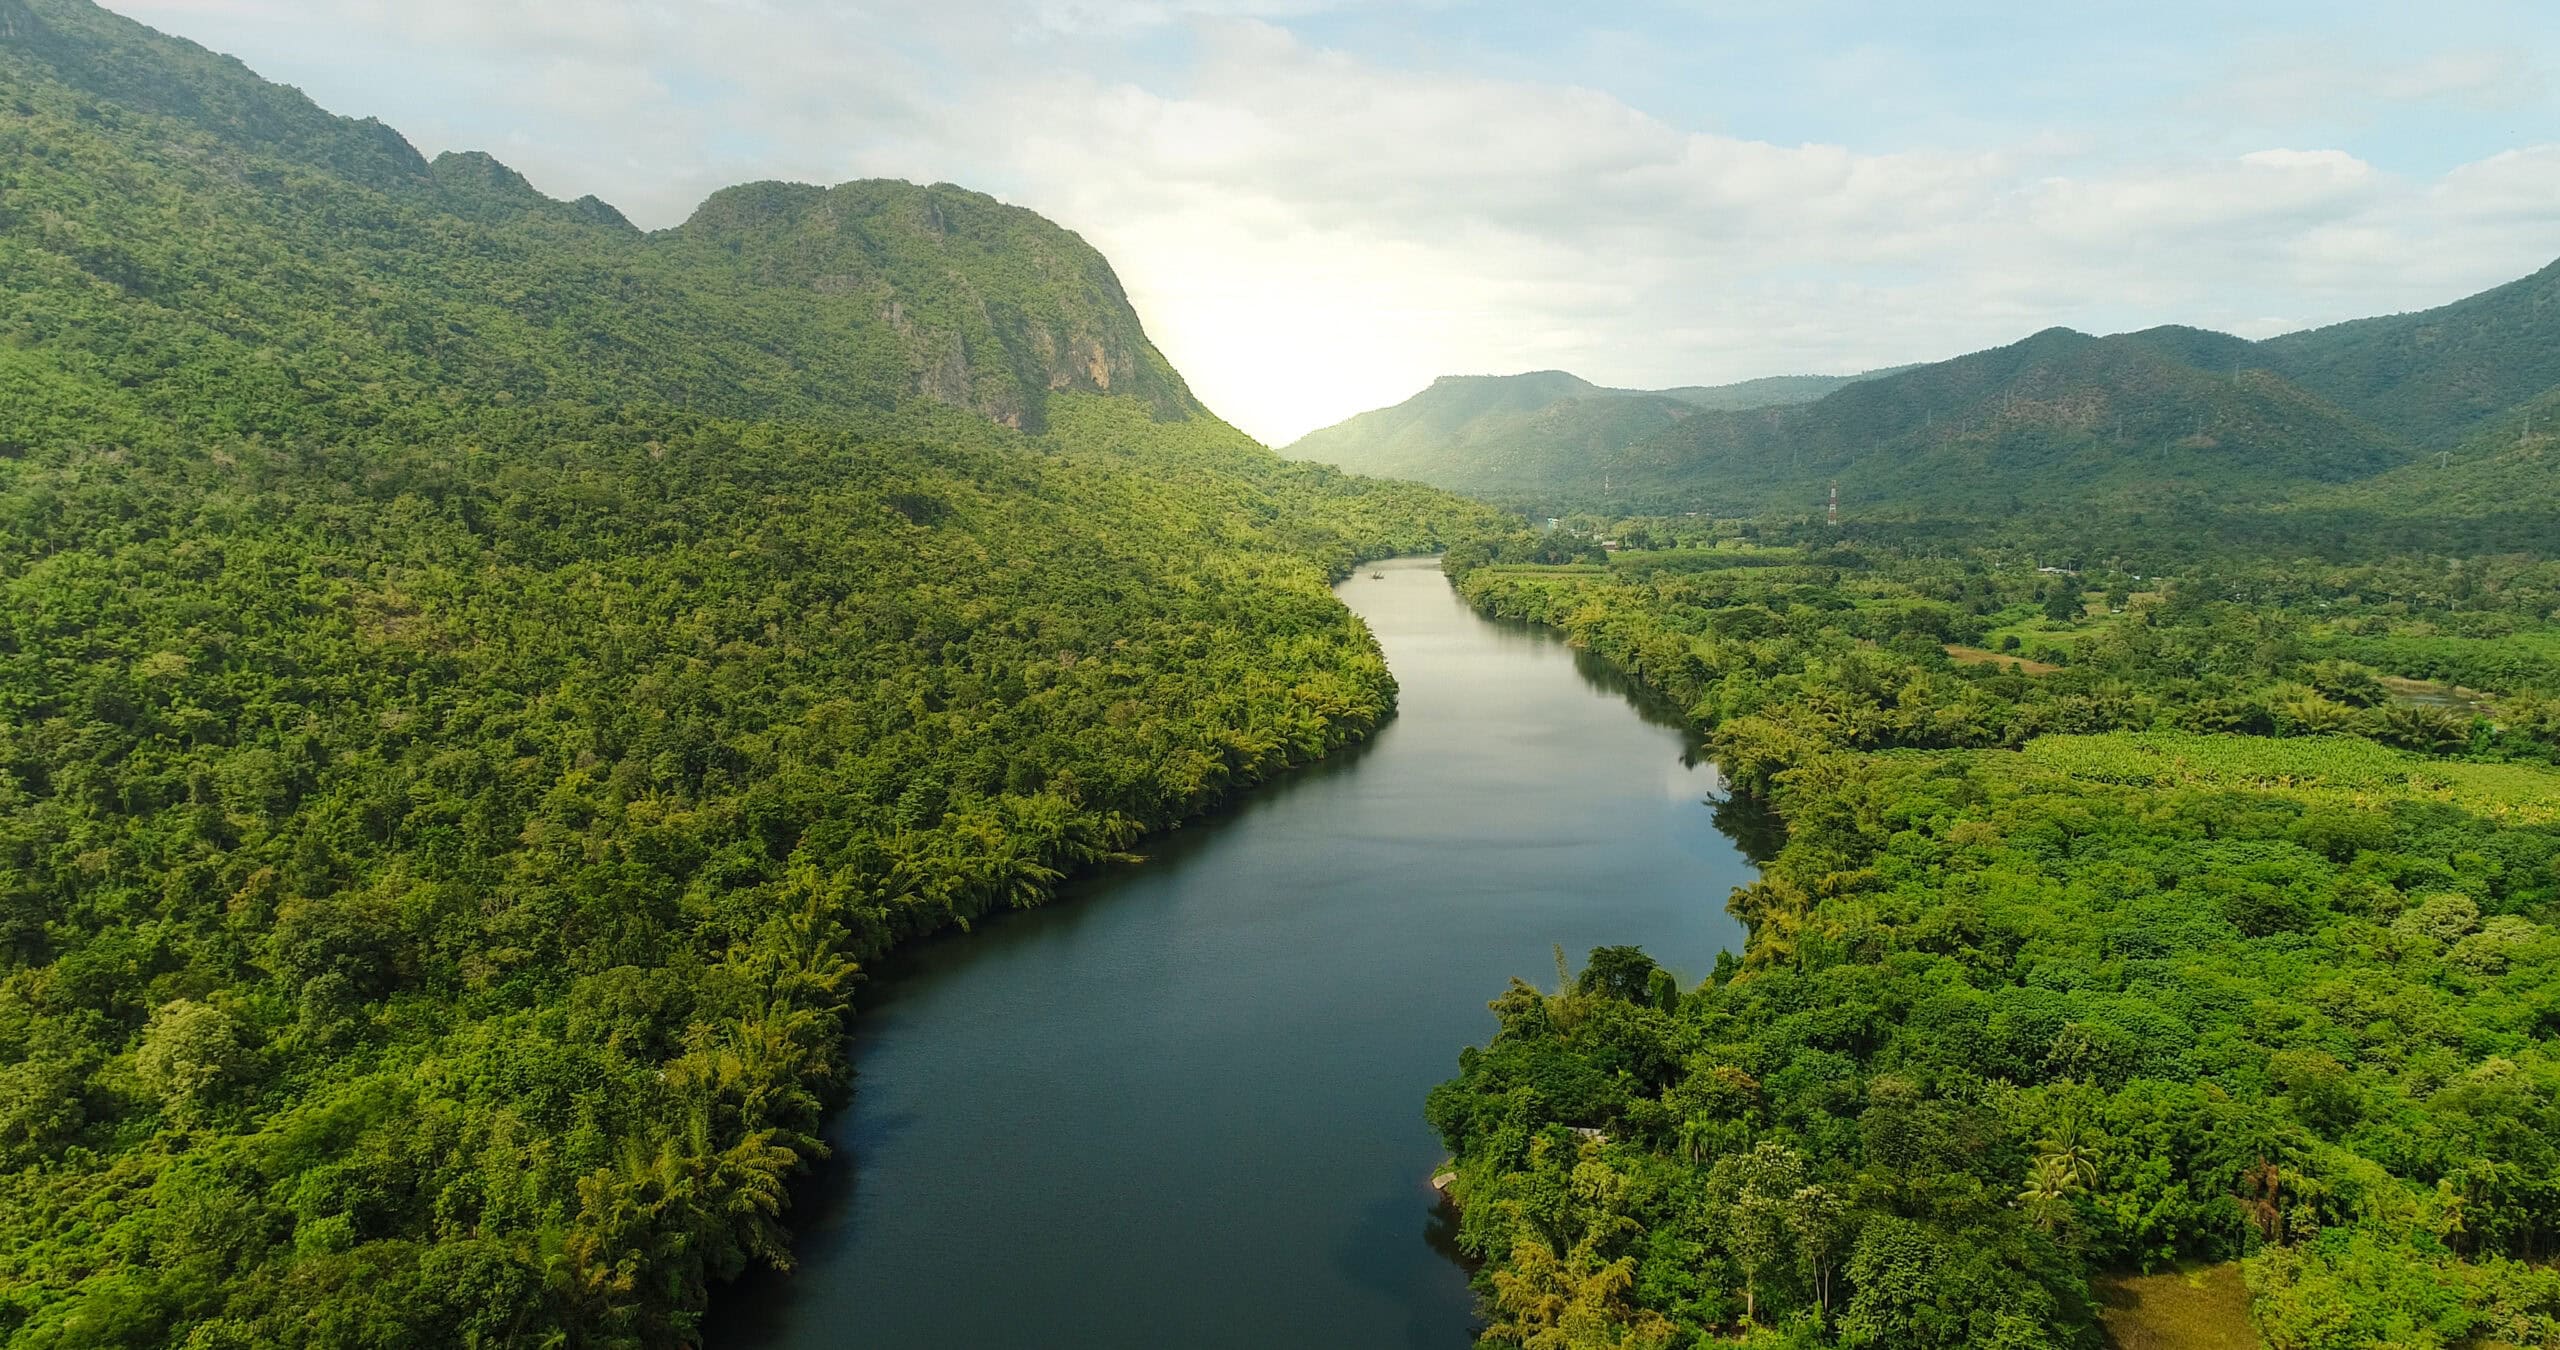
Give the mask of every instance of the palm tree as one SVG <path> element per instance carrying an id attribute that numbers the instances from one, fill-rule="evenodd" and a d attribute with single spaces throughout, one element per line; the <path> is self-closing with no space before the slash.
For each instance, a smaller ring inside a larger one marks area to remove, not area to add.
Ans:
<path id="1" fill-rule="evenodd" d="M 2018 1194 L 2018 1201 L 2040 1229 L 2051 1232 L 2067 1209 L 2067 1197 L 2081 1186 L 2069 1165 L 2054 1154 L 2038 1157 L 2030 1169 L 2026 1185 Z"/>
<path id="2" fill-rule="evenodd" d="M 2070 1177 L 2075 1189 L 2095 1190 L 2099 1178 L 2095 1152 L 2086 1142 L 2079 1119 L 2074 1115 L 2067 1115 L 2053 1133 L 2039 1142 L 2040 1161 L 2052 1162 Z"/>

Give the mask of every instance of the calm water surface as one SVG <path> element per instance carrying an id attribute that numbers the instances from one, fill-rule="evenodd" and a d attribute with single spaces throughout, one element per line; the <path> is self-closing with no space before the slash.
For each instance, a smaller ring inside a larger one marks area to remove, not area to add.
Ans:
<path id="1" fill-rule="evenodd" d="M 1096 876 L 1053 905 L 912 948 L 878 969 L 855 1024 L 856 1098 L 829 1132 L 839 1153 L 797 1203 L 798 1271 L 720 1291 L 713 1346 L 956 1350 L 1466 1347 L 1473 1327 L 1468 1289 L 1425 1178 L 1444 1153 L 1421 1117 L 1424 1096 L 1495 1024 L 1485 1005 L 1513 974 L 1553 983 L 1552 949 L 1636 942 L 1692 980 L 1742 936 L 1723 901 L 1754 873 L 1708 804 L 1721 786 L 1679 730 L 1601 666 L 1542 632 L 1483 620 L 1466 609 L 1429 559 L 1366 568 L 1339 591 L 1375 630 L 1401 686 L 1400 714 L 1370 743 L 1256 794 L 1236 810 L 1151 842 L 1148 862 Z"/>

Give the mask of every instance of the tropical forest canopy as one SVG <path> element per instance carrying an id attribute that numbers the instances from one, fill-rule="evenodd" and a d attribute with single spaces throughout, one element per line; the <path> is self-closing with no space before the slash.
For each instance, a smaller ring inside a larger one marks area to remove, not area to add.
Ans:
<path id="1" fill-rule="evenodd" d="M 1760 881 L 1732 896 L 1748 948 L 1687 985 L 1632 948 L 1601 948 L 1551 985 L 1518 981 L 1491 1004 L 1497 1025 L 1428 1104 L 1453 1157 L 1463 1248 L 1478 1259 L 1489 1347 L 1707 1346 L 2095 1347 L 2105 1289 L 2126 1274 L 2240 1262 L 2246 1309 L 2218 1308 L 2206 1321 L 2279 1350 L 2560 1345 L 2560 704 L 2560 563 L 2546 557 L 2378 557 L 2348 565 L 2212 551 L 2191 539 L 2177 575 L 1924 534 L 1891 544 L 1830 528 L 1671 518 L 1606 520 L 1460 545 L 1448 564 L 1484 613 L 1551 624 L 1682 705 L 1733 782 L 1774 808 L 1785 828 Z M 2188 1344 L 2145 1326 L 2114 1345 Z"/>
<path id="2" fill-rule="evenodd" d="M 0 762 L 0 1341 L 27 1346 L 667 1345 L 691 1342 L 709 1283 L 757 1261 L 785 1264 L 784 1185 L 817 1155 L 820 1112 L 844 1093 L 842 1026 L 862 963 L 902 940 L 1045 899 L 1063 875 L 1374 728 L 1395 698 L 1373 640 L 1325 588 L 1355 560 L 1493 528 L 1491 513 L 1437 492 L 1283 462 L 1204 411 L 1145 336 L 1103 259 L 1039 217 L 953 187 L 752 185 L 716 195 L 682 228 L 644 235 L 599 201 L 553 202 L 485 155 L 422 159 L 389 128 L 336 118 L 226 60 L 72 0 L 0 4 Z"/>
<path id="3" fill-rule="evenodd" d="M 485 154 L 439 156 L 80 0 L 0 0 L 0 989 L 0 1340 L 28 1346 L 688 1345 L 720 1279 L 789 1258 L 787 1192 L 846 1087 L 843 1030 L 864 965 L 903 941 L 1047 899 L 1065 877 L 1378 727 L 1396 694 L 1375 642 L 1326 587 L 1363 558 L 1434 549 L 1480 612 L 1552 626 L 1677 703 L 1768 835 L 1764 876 L 1732 898 L 1748 948 L 1688 982 L 1624 947 L 1498 994 L 1488 1038 L 1430 1098 L 1493 1346 L 2093 1346 L 2107 1283 L 2128 1272 L 2238 1263 L 2257 1329 L 2276 1350 L 2560 1345 L 2560 497 L 2545 452 L 2560 415 L 2559 269 L 2438 310 L 2252 343 L 2191 329 L 2066 333 L 1903 371 L 1652 392 L 1601 389 L 1561 373 L 1450 382 L 1300 447 L 1437 488 L 1278 458 L 1211 415 L 1147 338 L 1108 263 L 1070 232 L 974 192 L 890 182 L 732 187 L 674 229 L 644 233 L 600 200 L 555 201 Z M 1565 517 L 1540 530 L 1442 486 Z"/>

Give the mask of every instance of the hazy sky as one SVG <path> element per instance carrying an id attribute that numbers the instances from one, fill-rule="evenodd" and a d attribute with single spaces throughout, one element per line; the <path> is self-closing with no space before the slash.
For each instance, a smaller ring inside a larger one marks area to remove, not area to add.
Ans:
<path id="1" fill-rule="evenodd" d="M 1410 394 L 1437 375 L 1561 367 L 1610 384 L 1659 385 L 1862 368 L 1976 350 L 2058 323 L 2102 332 L 2177 320 L 2257 335 L 2439 302 L 2527 273 L 2560 255 L 2560 6 L 2544 0 L 2093 2 L 1725 0 L 1607 5 L 1301 0 L 938 0 L 890 5 L 783 0 L 108 0 L 117 10 L 233 54 L 341 112 L 382 116 L 425 150 L 487 148 L 559 197 L 596 192 L 648 227 L 676 224 L 712 189 L 749 178 L 954 180 L 1045 212 L 1108 253 L 1158 341 L 1213 408 L 1272 442 Z"/>

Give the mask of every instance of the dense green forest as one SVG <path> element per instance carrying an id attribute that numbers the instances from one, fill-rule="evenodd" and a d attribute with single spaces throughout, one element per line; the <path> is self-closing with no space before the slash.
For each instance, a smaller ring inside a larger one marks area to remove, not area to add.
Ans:
<path id="1" fill-rule="evenodd" d="M 1732 897 L 1748 950 L 1687 988 L 1635 949 L 1603 948 L 1550 989 L 1517 982 L 1493 1004 L 1499 1030 L 1428 1103 L 1455 1160 L 1464 1248 L 1480 1259 L 1488 1344 L 1525 1347 L 1686 1346 L 1733 1334 L 1794 1346 L 2095 1346 L 2098 1276 L 2242 1258 L 2259 1333 L 2274 1350 L 2402 1346 L 2560 1346 L 2560 739 L 2560 565 L 2537 559 L 2394 558 L 2349 565 L 2216 554 L 2165 580 L 2098 562 L 2067 571 L 2020 550 L 1843 542 L 1829 532 L 1676 519 L 1606 523 L 1623 549 L 1564 531 L 1461 545 L 1448 565 L 1479 610 L 1553 625 L 1684 706 L 1733 782 L 1776 808 L 1783 840 L 1759 881 Z"/>
<path id="2" fill-rule="evenodd" d="M 1859 378 L 1753 407 L 1683 404 L 1664 395 L 1632 404 L 1554 391 L 1534 410 L 1485 399 L 1478 388 L 1502 381 L 1445 381 L 1412 400 L 1307 436 L 1289 452 L 1352 469 L 1408 477 L 1525 508 L 1534 514 L 1680 512 L 1798 517 L 1821 511 L 1832 486 L 1858 519 L 2010 524 L 2023 518 L 2103 516 L 2156 536 L 2164 515 L 2244 537 L 2273 533 L 2295 543 L 2378 522 L 2422 538 L 2452 507 L 2497 505 L 2496 488 L 2540 471 L 2515 468 L 2527 409 L 2560 393 L 2560 262 L 2536 274 L 2435 310 L 2359 321 L 2258 342 L 2176 325 L 2099 338 L 2055 328 L 2000 348 Z M 2533 546 L 2555 526 L 2544 472 L 2533 517 L 2496 521 L 2501 548 Z M 2422 486 L 2437 509 L 2422 515 L 2402 508 L 2407 489 Z"/>
<path id="3" fill-rule="evenodd" d="M 1496 998 L 1497 1031 L 1431 1099 L 1496 1346 L 2092 1346 L 2099 1280 L 2124 1271 L 2237 1260 L 2275 1350 L 2560 1345 L 2560 586 L 2547 434 L 2560 417 L 2559 267 L 2450 307 L 2254 343 L 2184 328 L 2098 338 L 2065 332 L 1901 372 L 1641 393 L 1562 376 L 1451 381 L 1336 438 L 1521 505 L 1639 507 L 1531 534 L 1484 504 L 1277 457 L 1211 415 L 1152 344 L 1104 258 L 1042 218 L 952 185 L 752 183 L 715 194 L 681 227 L 646 233 L 599 200 L 556 201 L 486 154 L 439 156 L 80 0 L 0 0 L 0 909 L 0 1341 L 31 1347 L 688 1345 L 719 1280 L 788 1260 L 789 1192 L 848 1088 L 844 1028 L 866 965 L 902 942 L 1045 901 L 1067 877 L 1378 728 L 1397 695 L 1375 641 L 1326 589 L 1361 559 L 1434 549 L 1481 612 L 1553 626 L 1678 704 L 1740 795 L 1775 812 L 1763 878 L 1733 898 L 1750 945 L 1699 983 L 1620 947 Z M 1811 519 L 1836 477 L 1852 528 Z"/>
<path id="4" fill-rule="evenodd" d="M 1375 727 L 1396 692 L 1371 638 L 1325 587 L 1355 561 L 1489 528 L 1489 513 L 1436 492 L 1285 463 L 1204 412 L 1145 337 L 1101 257 L 1040 218 L 953 187 L 756 185 L 719 194 L 681 229 L 643 235 L 601 202 L 555 203 L 485 155 L 423 160 L 388 128 L 334 118 L 233 63 L 70 0 L 0 1 L 0 508 L 0 1341 L 25 1346 L 663 1345 L 690 1342 L 710 1283 L 756 1261 L 787 1264 L 785 1186 L 817 1153 L 820 1112 L 845 1091 L 842 1026 L 863 963 L 902 940 L 1045 899 L 1064 876 Z"/>

